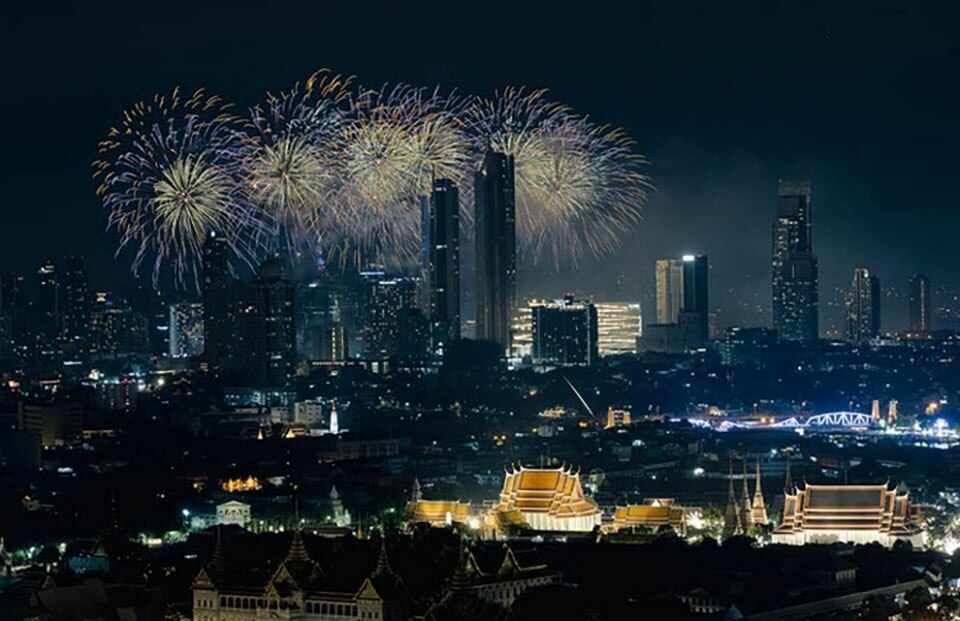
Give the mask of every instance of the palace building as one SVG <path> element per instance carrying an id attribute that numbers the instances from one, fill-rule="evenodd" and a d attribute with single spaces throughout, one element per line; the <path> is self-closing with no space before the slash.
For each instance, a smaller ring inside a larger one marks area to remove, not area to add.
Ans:
<path id="1" fill-rule="evenodd" d="M 327 576 L 319 564 L 312 559 L 306 549 L 300 530 L 295 531 L 287 554 L 270 572 L 263 572 L 257 567 L 237 567 L 226 558 L 218 529 L 217 540 L 210 562 L 200 570 L 192 585 L 193 601 L 193 620 L 198 621 L 238 621 L 262 619 L 296 619 L 302 621 L 322 621 L 334 619 L 345 621 L 406 619 L 410 600 L 402 581 L 391 569 L 383 538 L 376 566 L 355 588 L 345 590 L 343 581 L 336 576 Z"/>
<path id="2" fill-rule="evenodd" d="M 891 490 L 888 483 L 868 485 L 822 485 L 804 484 L 803 488 L 796 488 L 788 480 L 781 521 L 772 534 L 774 543 L 794 544 L 844 542 L 863 544 L 877 542 L 889 547 L 899 540 L 905 540 L 916 546 L 923 544 L 923 531 L 912 519 L 908 489 L 902 484 Z"/>
<path id="3" fill-rule="evenodd" d="M 553 532 L 590 532 L 601 524 L 602 511 L 593 499 L 584 495 L 579 472 L 569 467 L 553 468 L 526 468 L 521 466 L 507 470 L 499 503 L 492 509 L 492 516 L 500 528 L 511 526 L 538 531 Z"/>
<path id="4" fill-rule="evenodd" d="M 653 499 L 645 499 L 643 504 L 620 507 L 616 507 L 613 523 L 613 529 L 617 531 L 628 530 L 634 530 L 640 528 L 651 528 L 670 527 L 680 535 L 685 535 L 686 529 L 685 509 L 675 504 L 674 500 L 669 498 L 657 498 Z"/>

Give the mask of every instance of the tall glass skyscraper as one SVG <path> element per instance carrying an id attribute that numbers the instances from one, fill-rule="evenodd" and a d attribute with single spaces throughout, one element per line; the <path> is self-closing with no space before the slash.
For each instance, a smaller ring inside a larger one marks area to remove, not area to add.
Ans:
<path id="1" fill-rule="evenodd" d="M 514 157 L 500 153 L 488 151 L 475 177 L 475 210 L 477 339 L 497 342 L 505 352 L 509 352 L 511 343 L 510 325 L 516 306 L 516 255 Z"/>
<path id="2" fill-rule="evenodd" d="M 923 274 L 914 274 L 911 278 L 909 284 L 909 331 L 922 332 L 931 330 L 931 295 L 929 278 Z"/>
<path id="3" fill-rule="evenodd" d="M 773 326 L 780 338 L 786 340 L 809 341 L 817 339 L 819 335 L 818 302 L 818 269 L 817 260 L 812 251 L 811 186 L 810 181 L 788 181 L 780 180 L 776 215 L 772 229 L 772 298 Z"/>
<path id="4" fill-rule="evenodd" d="M 846 321 L 845 336 L 848 341 L 859 344 L 864 343 L 880 333 L 880 292 L 879 281 L 876 276 L 871 276 L 868 270 L 864 268 L 857 268 L 846 298 Z"/>
<path id="5" fill-rule="evenodd" d="M 459 232 L 459 198 L 457 186 L 450 180 L 438 179 L 433 182 L 433 192 L 424 205 L 422 239 L 424 258 L 424 271 L 423 278 L 426 295 L 426 311 L 433 328 L 434 349 L 442 349 L 441 344 L 460 338 L 460 255 Z"/>

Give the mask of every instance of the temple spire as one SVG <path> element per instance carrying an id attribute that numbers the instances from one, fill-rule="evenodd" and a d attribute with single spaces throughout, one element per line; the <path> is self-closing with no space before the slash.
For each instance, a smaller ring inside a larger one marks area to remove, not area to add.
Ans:
<path id="1" fill-rule="evenodd" d="M 749 479 L 747 471 L 746 457 L 743 460 L 743 482 L 740 506 L 740 522 L 742 531 L 747 532 L 753 523 L 751 508 L 751 501 L 749 491 Z"/>
<path id="2" fill-rule="evenodd" d="M 418 478 L 416 476 L 413 483 L 412 492 L 412 502 L 420 502 L 423 498 L 421 485 Z"/>
<path id="3" fill-rule="evenodd" d="M 765 502 L 762 493 L 761 482 L 760 458 L 758 455 L 756 463 L 756 484 L 752 508 L 752 520 L 754 524 L 768 524 L 769 521 L 765 506 Z"/>
<path id="4" fill-rule="evenodd" d="M 285 562 L 305 562 L 312 563 L 312 560 L 306 550 L 302 537 L 301 520 L 300 516 L 298 487 L 294 486 L 294 513 L 295 525 L 293 537 L 289 550 L 285 558 Z"/>
<path id="5" fill-rule="evenodd" d="M 390 565 L 386 547 L 386 535 L 381 530 L 380 546 L 377 563 L 372 576 L 388 575 L 392 575 L 393 573 L 391 565 Z"/>
<path id="6" fill-rule="evenodd" d="M 733 480 L 732 460 L 729 461 L 728 485 L 728 498 L 724 516 L 724 524 L 721 536 L 725 539 L 742 533 L 741 521 L 735 495 Z"/>
<path id="7" fill-rule="evenodd" d="M 214 549 L 208 564 L 209 569 L 210 569 L 217 573 L 222 573 L 228 568 L 228 564 L 223 545 L 221 534 L 221 528 L 219 525 L 216 530 L 216 536 Z"/>

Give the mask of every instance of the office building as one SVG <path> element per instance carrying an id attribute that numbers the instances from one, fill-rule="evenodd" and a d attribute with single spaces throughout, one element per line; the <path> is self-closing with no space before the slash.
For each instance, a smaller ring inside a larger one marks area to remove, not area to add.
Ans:
<path id="1" fill-rule="evenodd" d="M 657 294 L 658 318 L 669 319 L 675 315 L 674 320 L 666 323 L 659 322 L 645 326 L 638 345 L 642 350 L 675 353 L 679 353 L 704 346 L 710 338 L 709 273 L 709 264 L 707 255 L 683 255 L 680 261 L 666 259 L 657 261 Z"/>
<path id="2" fill-rule="evenodd" d="M 672 259 L 661 259 L 656 261 L 656 324 L 674 324 L 678 322 L 678 318 L 683 302 L 683 261 Z"/>
<path id="3" fill-rule="evenodd" d="M 708 273 L 709 267 L 707 257 L 703 255 L 684 255 L 682 259 L 683 263 L 683 296 L 680 313 L 688 316 L 690 322 L 696 325 L 696 332 L 701 344 L 706 343 L 709 338 L 709 318 L 710 312 L 708 290 Z"/>
<path id="4" fill-rule="evenodd" d="M 475 176 L 476 302 L 476 334 L 478 339 L 498 343 L 505 353 L 509 352 L 511 343 L 510 325 L 516 308 L 516 242 L 514 164 L 513 157 L 489 150 Z"/>
<path id="5" fill-rule="evenodd" d="M 244 336 L 242 354 L 247 385 L 271 389 L 282 392 L 294 390 L 296 357 L 296 337 L 294 315 L 294 285 L 284 278 L 281 260 L 275 257 L 264 262 L 260 267 L 255 280 L 244 288 L 240 322 Z"/>
<path id="6" fill-rule="evenodd" d="M 776 332 L 771 329 L 761 327 L 747 328 L 734 326 L 727 328 L 724 341 L 720 351 L 724 365 L 729 366 L 763 367 L 767 364 L 770 352 L 776 347 L 777 337 Z"/>
<path id="7" fill-rule="evenodd" d="M 202 355 L 204 350 L 204 337 L 203 304 L 195 302 L 182 302 L 169 305 L 169 356 L 176 358 L 188 358 Z"/>
<path id="8" fill-rule="evenodd" d="M 911 278 L 909 284 L 909 331 L 914 332 L 927 332 L 931 330 L 931 294 L 929 278 L 923 274 L 914 274 Z"/>
<path id="9" fill-rule="evenodd" d="M 219 376 L 223 366 L 234 355 L 235 341 L 234 331 L 237 325 L 237 289 L 230 270 L 229 258 L 231 251 L 227 240 L 215 233 L 211 233 L 203 245 L 203 281 L 202 285 L 204 328 L 204 356 L 214 376 Z"/>
<path id="10" fill-rule="evenodd" d="M 417 279 L 409 277 L 389 275 L 379 270 L 371 270 L 361 273 L 361 308 L 365 356 L 372 359 L 389 357 L 395 354 L 402 314 L 406 311 L 417 307 L 418 288 L 419 284 Z"/>
<path id="11" fill-rule="evenodd" d="M 43 447 L 53 447 L 72 443 L 80 439 L 82 428 L 82 405 L 76 401 L 62 401 L 54 403 L 30 404 L 21 401 L 18 405 L 18 411 L 19 429 L 39 436 Z"/>
<path id="12" fill-rule="evenodd" d="M 642 320 L 640 304 L 632 302 L 594 302 L 597 314 L 598 346 L 598 352 L 601 357 L 610 355 L 631 354 L 636 353 L 641 331 Z"/>
<path id="13" fill-rule="evenodd" d="M 32 316 L 36 331 L 42 343 L 46 346 L 51 345 L 59 336 L 62 323 L 60 312 L 60 290 L 56 265 L 48 260 L 41 265 L 38 272 L 38 286 L 35 311 Z"/>
<path id="14" fill-rule="evenodd" d="M 864 268 L 857 268 L 845 301 L 846 308 L 845 339 L 851 343 L 862 344 L 877 336 L 880 331 L 880 299 L 879 282 L 876 276 L 871 276 L 868 270 Z"/>
<path id="15" fill-rule="evenodd" d="M 17 347 L 22 343 L 28 328 L 26 324 L 27 318 L 27 302 L 24 292 L 24 275 L 17 273 L 5 273 L 0 278 L 0 360 L 8 360 L 14 358 Z"/>
<path id="16" fill-rule="evenodd" d="M 531 354 L 534 364 L 558 365 L 562 366 L 594 364 L 599 356 L 598 347 L 597 308 L 589 301 L 577 301 L 570 295 L 561 300 L 549 301 L 534 301 L 530 303 L 532 318 L 532 349 Z"/>
<path id="17" fill-rule="evenodd" d="M 93 295 L 93 302 L 90 314 L 89 345 L 89 352 L 100 358 L 110 358 L 122 355 L 143 354 L 148 351 L 148 325 L 146 317 L 135 311 L 122 299 L 115 299 L 110 292 L 98 292 Z"/>
<path id="18" fill-rule="evenodd" d="M 776 215 L 772 228 L 772 296 L 773 326 L 781 339 L 788 340 L 809 341 L 817 339 L 819 334 L 818 297 L 818 265 L 812 249 L 811 186 L 809 181 L 786 181 L 780 180 Z"/>
<path id="19" fill-rule="evenodd" d="M 351 334 L 355 330 L 356 312 L 356 293 L 343 282 L 332 278 L 324 277 L 310 282 L 297 290 L 296 308 L 297 312 L 297 349 L 299 354 L 309 361 L 337 362 L 345 360 L 348 355 L 348 344 Z"/>
<path id="20" fill-rule="evenodd" d="M 59 278 L 60 333 L 63 347 L 66 352 L 73 353 L 79 353 L 85 349 L 88 337 L 91 302 L 88 282 L 82 257 L 74 256 L 63 257 Z"/>
<path id="21" fill-rule="evenodd" d="M 461 311 L 460 306 L 460 254 L 459 231 L 459 198 L 457 186 L 450 180 L 438 179 L 433 184 L 432 194 L 424 203 L 422 236 L 423 252 L 423 283 L 426 300 L 424 311 L 430 319 L 434 342 L 434 350 L 442 353 L 445 344 L 460 338 Z"/>

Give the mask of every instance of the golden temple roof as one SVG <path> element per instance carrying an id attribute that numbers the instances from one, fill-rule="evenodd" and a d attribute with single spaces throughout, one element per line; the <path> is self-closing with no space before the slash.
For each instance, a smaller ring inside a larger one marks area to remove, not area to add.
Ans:
<path id="1" fill-rule="evenodd" d="M 517 511 L 524 513 L 545 513 L 559 517 L 568 517 L 600 514 L 600 510 L 593 499 L 585 496 L 581 485 L 579 472 L 575 472 L 570 468 L 541 469 L 522 467 L 507 471 L 497 509 L 502 512 Z"/>

